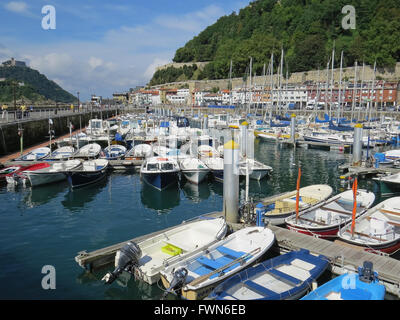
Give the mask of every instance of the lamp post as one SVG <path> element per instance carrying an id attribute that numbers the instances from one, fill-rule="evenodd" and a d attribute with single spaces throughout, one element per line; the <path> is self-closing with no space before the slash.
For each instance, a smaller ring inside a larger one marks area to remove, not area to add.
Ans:
<path id="1" fill-rule="evenodd" d="M 80 92 L 78 90 L 77 94 L 78 100 L 78 110 L 80 110 L 80 101 L 79 96 Z"/>

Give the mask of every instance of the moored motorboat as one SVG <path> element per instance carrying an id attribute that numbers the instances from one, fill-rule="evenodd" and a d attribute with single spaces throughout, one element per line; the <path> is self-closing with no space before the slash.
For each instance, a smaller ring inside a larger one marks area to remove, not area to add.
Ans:
<path id="1" fill-rule="evenodd" d="M 64 180 L 67 178 L 66 172 L 76 169 L 81 166 L 82 161 L 78 160 L 69 160 L 61 162 L 52 163 L 48 166 L 34 170 L 29 169 L 22 172 L 28 178 L 31 185 L 33 187 L 41 185 L 48 184 Z"/>
<path id="2" fill-rule="evenodd" d="M 14 185 L 25 184 L 25 183 L 28 178 L 26 174 L 26 172 L 34 172 L 34 171 L 50 167 L 50 164 L 47 162 L 40 162 L 32 165 L 23 167 L 16 171 L 12 173 L 6 175 L 6 180 L 8 184 Z"/>
<path id="3" fill-rule="evenodd" d="M 127 150 L 125 146 L 116 144 L 106 147 L 104 150 L 103 149 L 100 153 L 100 158 L 102 159 L 111 160 L 115 160 L 123 158 L 125 155 Z"/>
<path id="4" fill-rule="evenodd" d="M 197 184 L 201 183 L 205 178 L 210 171 L 208 167 L 199 159 L 198 158 L 190 157 L 179 161 L 179 164 L 181 171 L 187 180 L 192 183 Z"/>
<path id="5" fill-rule="evenodd" d="M 72 155 L 75 153 L 75 148 L 71 146 L 63 146 L 65 147 L 61 147 L 52 152 L 44 159 L 47 160 L 63 160 L 67 159 Z"/>
<path id="6" fill-rule="evenodd" d="M 177 182 L 179 178 L 178 174 L 180 170 L 178 164 L 175 160 L 165 157 L 152 157 L 145 160 L 141 166 L 140 171 L 140 175 L 144 181 L 158 190 L 162 190 Z"/>
<path id="7" fill-rule="evenodd" d="M 219 182 L 223 182 L 224 172 L 224 159 L 219 157 L 212 157 L 208 158 L 201 158 L 204 163 L 210 170 L 213 175 L 215 180 Z"/>
<path id="8" fill-rule="evenodd" d="M 71 157 L 72 158 L 83 158 L 88 159 L 92 158 L 93 159 L 98 157 L 101 151 L 101 147 L 99 144 L 95 143 L 91 143 L 84 146 L 75 152 Z"/>
<path id="9" fill-rule="evenodd" d="M 196 252 L 204 250 L 210 245 L 223 238 L 227 231 L 227 225 L 224 219 L 222 218 L 213 218 L 201 219 L 184 223 L 169 229 L 162 233 L 153 236 L 136 244 L 127 245 L 131 247 L 139 247 L 139 254 L 136 258 L 134 271 L 137 278 L 150 284 L 156 283 L 160 278 L 160 271 L 170 264 L 175 263 L 184 259 L 188 256 Z M 115 265 L 117 268 L 114 272 L 106 274 L 102 279 L 109 283 L 116 279 L 122 270 L 118 268 L 118 256 L 116 256 Z M 123 252 L 127 250 L 119 250 Z"/>
<path id="10" fill-rule="evenodd" d="M 296 198 L 297 190 L 277 195 L 264 199 L 261 201 L 265 207 L 264 219 L 265 221 L 274 225 L 280 225 L 285 223 L 285 219 L 292 215 L 296 212 Z M 329 185 L 312 185 L 305 187 L 299 189 L 299 210 L 300 212 L 329 198 L 334 190 Z"/>
<path id="11" fill-rule="evenodd" d="M 393 194 L 400 191 L 400 173 L 395 173 L 397 174 L 391 174 L 372 178 L 378 185 L 382 194 Z"/>
<path id="12" fill-rule="evenodd" d="M 302 298 L 301 300 L 384 300 L 385 294 L 385 286 L 379 283 L 379 278 L 377 273 L 372 268 L 373 264 L 371 262 L 365 261 L 363 267 L 358 267 L 358 273 L 345 273 L 325 283 Z"/>
<path id="13" fill-rule="evenodd" d="M 40 147 L 42 148 L 37 148 L 20 157 L 15 159 L 17 161 L 36 161 L 41 160 L 49 155 L 51 150 L 47 147 Z"/>
<path id="14" fill-rule="evenodd" d="M 129 160 L 136 159 L 143 159 L 151 157 L 153 154 L 152 145 L 148 144 L 139 144 L 137 145 L 136 145 L 130 150 L 126 153 L 125 158 L 125 159 Z"/>
<path id="15" fill-rule="evenodd" d="M 240 176 L 246 176 L 248 170 L 249 176 L 249 178 L 254 180 L 258 180 L 258 181 L 269 175 L 273 171 L 272 167 L 271 167 L 253 159 L 246 159 L 245 161 L 241 161 L 239 164 L 239 170 Z"/>
<path id="16" fill-rule="evenodd" d="M 163 285 L 166 289 L 177 291 L 177 289 L 172 287 L 175 282 L 174 277 L 177 271 L 186 273 L 185 281 L 182 285 L 181 294 L 184 299 L 193 300 L 199 300 L 205 297 L 221 282 L 257 262 L 271 247 L 275 240 L 275 235 L 270 229 L 261 227 L 246 227 L 229 235 L 224 239 L 217 242 L 211 245 L 206 249 L 170 265 L 160 272 Z"/>
<path id="17" fill-rule="evenodd" d="M 353 221 L 347 224 L 339 230 L 338 235 L 339 239 L 343 241 L 360 247 L 367 251 L 375 253 L 381 253 L 392 254 L 400 249 L 400 197 L 393 197 L 388 199 L 387 199 L 370 209 L 353 222 Z"/>
<path id="18" fill-rule="evenodd" d="M 82 167 L 77 168 L 66 172 L 68 181 L 73 189 L 74 188 L 82 187 L 99 181 L 105 177 L 107 173 L 108 164 L 108 160 L 102 159 L 97 159 L 93 160 L 89 160 L 82 163 Z"/>
<path id="19" fill-rule="evenodd" d="M 323 238 L 332 237 L 336 237 L 339 228 L 350 222 L 352 218 L 353 202 L 353 190 L 347 190 L 302 212 L 299 216 L 293 215 L 285 219 L 285 221 L 287 228 L 298 232 Z M 370 208 L 375 200 L 375 193 L 360 189 L 357 190 L 356 203 L 356 217 L 360 216 Z"/>
<path id="20" fill-rule="evenodd" d="M 207 299 L 218 300 L 293 300 L 298 299 L 311 289 L 312 282 L 317 280 L 329 266 L 329 259 L 323 255 L 317 256 L 310 254 L 308 250 L 303 249 L 296 251 L 292 251 L 262 262 L 239 273 L 232 277 L 227 279 L 214 289 Z"/>

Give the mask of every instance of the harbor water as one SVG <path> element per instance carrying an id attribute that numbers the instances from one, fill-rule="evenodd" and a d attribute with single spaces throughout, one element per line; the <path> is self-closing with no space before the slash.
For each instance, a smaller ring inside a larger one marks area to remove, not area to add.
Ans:
<path id="1" fill-rule="evenodd" d="M 77 265 L 74 259 L 78 252 L 83 250 L 92 251 L 175 225 L 199 215 L 222 210 L 223 184 L 210 179 L 197 186 L 181 180 L 179 184 L 161 192 L 154 189 L 142 182 L 138 173 L 114 171 L 99 183 L 82 188 L 71 190 L 67 181 L 50 185 L 33 188 L 20 186 L 14 188 L 6 185 L 0 187 L 0 299 L 134 299 L 138 300 L 159 299 L 163 292 L 157 285 L 150 286 L 132 279 L 120 279 L 109 286 L 100 281 L 109 268 L 90 274 Z M 250 180 L 249 197 L 256 202 L 261 198 L 295 189 L 299 165 L 302 171 L 301 187 L 313 184 L 329 184 L 336 194 L 349 187 L 340 183 L 338 166 L 350 161 L 352 155 L 333 151 L 295 149 L 255 140 L 255 158 L 272 167 L 274 171 L 269 178 L 258 181 Z M 48 272 L 41 273 L 44 266 L 53 266 L 55 270 L 55 289 L 44 289 L 41 282 Z M 376 191 L 372 180 L 361 180 L 358 187 Z M 240 202 L 245 200 L 245 179 L 240 181 Z M 377 194 L 376 202 L 381 202 L 381 196 Z"/>

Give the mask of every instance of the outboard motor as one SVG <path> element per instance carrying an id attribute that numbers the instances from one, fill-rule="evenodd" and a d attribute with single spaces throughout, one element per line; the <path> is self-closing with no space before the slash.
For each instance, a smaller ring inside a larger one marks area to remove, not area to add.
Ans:
<path id="1" fill-rule="evenodd" d="M 362 268 L 359 268 L 360 281 L 362 281 L 368 283 L 374 281 L 375 277 L 373 270 L 373 263 L 369 261 L 365 261 Z"/>
<path id="2" fill-rule="evenodd" d="M 112 273 L 108 273 L 102 278 L 107 284 L 111 284 L 124 270 L 132 274 L 134 270 L 139 264 L 139 260 L 142 254 L 140 247 L 136 243 L 132 242 L 128 242 L 116 253 L 115 260 L 115 269 Z"/>
<path id="3" fill-rule="evenodd" d="M 178 269 L 174 270 L 173 271 L 173 278 L 170 284 L 170 286 L 164 294 L 163 297 L 164 298 L 172 291 L 174 291 L 175 292 L 185 284 L 188 273 L 188 271 L 187 269 L 183 267 L 179 267 Z"/>

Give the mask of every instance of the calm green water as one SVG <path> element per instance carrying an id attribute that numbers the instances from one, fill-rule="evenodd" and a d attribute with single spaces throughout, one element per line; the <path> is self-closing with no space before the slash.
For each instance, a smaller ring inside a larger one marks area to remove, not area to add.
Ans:
<path id="1" fill-rule="evenodd" d="M 108 270 L 103 270 L 94 274 L 88 274 L 73 260 L 80 250 L 91 251 L 181 223 L 183 221 L 208 212 L 222 210 L 223 185 L 217 182 L 209 181 L 197 186 L 186 183 L 162 192 L 156 191 L 141 182 L 138 173 L 113 173 L 100 183 L 80 189 L 72 191 L 66 182 L 48 186 L 10 189 L 6 186 L 0 187 L 0 299 L 159 299 L 162 292 L 156 285 L 150 286 L 130 279 L 125 287 L 116 282 L 111 285 L 104 285 L 100 280 Z M 301 186 L 320 183 L 332 185 L 335 194 L 341 191 L 337 166 L 344 163 L 351 156 L 339 153 L 299 148 L 295 150 L 272 144 L 256 141 L 255 151 L 257 159 L 273 167 L 274 171 L 271 177 L 260 182 L 250 181 L 250 197 L 255 199 L 295 189 L 296 185 L 298 166 L 302 167 Z M 43 276 L 41 272 L 44 265 L 53 265 L 56 271 L 56 290 L 43 290 L 41 284 Z M 361 187 L 373 190 L 374 183 L 364 180 L 359 183 Z M 241 181 L 241 202 L 245 196 L 245 182 Z"/>

